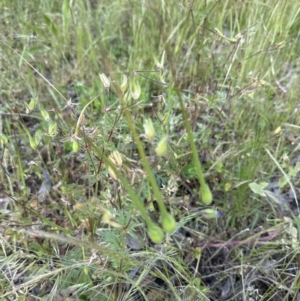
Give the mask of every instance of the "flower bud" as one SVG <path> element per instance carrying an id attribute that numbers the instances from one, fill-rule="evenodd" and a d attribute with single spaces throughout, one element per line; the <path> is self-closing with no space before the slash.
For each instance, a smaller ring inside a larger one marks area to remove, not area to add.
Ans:
<path id="1" fill-rule="evenodd" d="M 206 184 L 202 185 L 200 189 L 201 193 L 202 202 L 206 205 L 210 205 L 212 203 L 213 197 L 210 189 L 208 185 L 205 183 Z"/>
<path id="2" fill-rule="evenodd" d="M 37 146 L 38 144 L 39 146 L 40 141 L 41 142 L 43 134 L 41 130 L 37 130 L 35 133 L 34 139 Z"/>
<path id="3" fill-rule="evenodd" d="M 49 124 L 48 131 L 48 135 L 52 137 L 55 137 L 58 133 L 57 124 L 56 122 L 52 122 Z"/>
<path id="4" fill-rule="evenodd" d="M 159 142 L 156 148 L 155 147 L 155 151 L 158 156 L 162 156 L 166 154 L 167 150 L 168 142 L 168 137 L 166 136 L 162 138 Z"/>
<path id="5" fill-rule="evenodd" d="M 164 234 L 161 228 L 155 224 L 153 222 L 152 224 L 148 226 L 148 235 L 152 242 L 157 244 L 162 242 L 164 238 Z"/>
<path id="6" fill-rule="evenodd" d="M 122 165 L 122 158 L 120 153 L 116 150 L 114 151 L 110 154 L 109 159 L 116 167 L 121 167 Z"/>
<path id="7" fill-rule="evenodd" d="M 124 93 L 126 92 L 128 85 L 128 80 L 126 75 L 122 74 L 122 81 L 120 86 L 120 90 Z"/>
<path id="8" fill-rule="evenodd" d="M 85 119 L 85 114 L 84 116 L 83 112 L 79 115 L 78 122 L 79 124 L 83 124 Z"/>
<path id="9" fill-rule="evenodd" d="M 119 168 L 121 167 L 123 162 L 122 159 L 121 154 L 116 150 L 110 154 L 108 158 L 115 166 Z M 111 177 L 115 180 L 117 180 L 118 179 L 116 174 L 113 169 L 109 166 L 108 167 L 108 171 Z"/>
<path id="10" fill-rule="evenodd" d="M 35 107 L 37 102 L 35 99 L 31 99 L 29 103 L 28 105 L 27 103 L 27 108 L 26 112 L 27 114 L 34 110 Z"/>
<path id="11" fill-rule="evenodd" d="M 98 206 L 100 207 L 98 208 L 103 214 L 101 221 L 103 223 L 108 224 L 115 228 L 122 228 L 122 226 L 118 223 L 116 222 L 114 217 L 112 213 L 108 210 L 102 206 Z"/>
<path id="12" fill-rule="evenodd" d="M 99 75 L 102 82 L 105 88 L 105 89 L 109 89 L 110 87 L 110 81 L 105 74 L 104 75 L 103 73 Z"/>
<path id="13" fill-rule="evenodd" d="M 130 92 L 133 99 L 136 100 L 140 97 L 141 93 L 141 88 L 139 84 L 140 83 L 138 83 L 134 81 L 133 80 L 130 84 Z"/>
<path id="14" fill-rule="evenodd" d="M 109 166 L 108 167 L 108 171 L 111 177 L 115 180 L 117 180 L 118 179 L 113 169 Z"/>
<path id="15" fill-rule="evenodd" d="M 8 143 L 8 139 L 6 135 L 2 134 L 0 134 L 0 145 L 4 145 Z"/>
<path id="16" fill-rule="evenodd" d="M 45 110 L 44 109 L 40 109 L 41 114 L 45 121 L 49 121 L 50 119 L 49 113 Z"/>
<path id="17" fill-rule="evenodd" d="M 155 135 L 155 130 L 151 119 L 149 118 L 144 121 L 144 126 L 143 124 L 144 128 L 146 137 L 151 141 L 154 139 Z"/>
<path id="18" fill-rule="evenodd" d="M 176 223 L 174 217 L 169 213 L 168 213 L 163 216 L 162 217 L 162 224 L 163 228 L 166 232 L 170 233 L 174 232 L 174 231 L 176 228 Z"/>
<path id="19" fill-rule="evenodd" d="M 126 91 L 124 94 L 123 99 L 125 103 L 125 104 L 130 105 L 131 103 L 131 99 L 132 101 L 131 96 L 131 95 L 129 91 Z"/>

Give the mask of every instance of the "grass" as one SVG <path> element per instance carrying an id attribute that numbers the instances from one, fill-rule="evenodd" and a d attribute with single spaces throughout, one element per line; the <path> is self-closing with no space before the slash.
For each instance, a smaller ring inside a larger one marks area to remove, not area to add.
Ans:
<path id="1" fill-rule="evenodd" d="M 1 160 L 0 179 L 0 245 L 0 300 L 229 300 L 297 300 L 298 289 L 299 213 L 298 199 L 299 191 L 299 117 L 298 110 L 299 74 L 299 6 L 292 1 L 200 1 L 184 2 L 103 1 L 89 0 L 67 1 L 33 0 L 29 3 L 3 0 L 0 5 L 3 12 L 0 25 L 1 92 L 0 127 Z M 167 151 L 158 143 L 167 136 Z"/>

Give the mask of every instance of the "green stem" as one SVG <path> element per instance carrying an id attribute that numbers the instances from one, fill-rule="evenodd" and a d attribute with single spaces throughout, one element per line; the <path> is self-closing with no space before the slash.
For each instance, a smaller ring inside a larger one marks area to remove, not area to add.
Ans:
<path id="1" fill-rule="evenodd" d="M 161 29 L 162 40 L 164 41 L 164 45 L 171 72 L 172 77 L 174 82 L 174 88 L 179 100 L 180 105 L 184 123 L 188 136 L 189 143 L 191 147 L 192 152 L 195 166 L 197 175 L 201 186 L 202 186 L 206 185 L 204 177 L 202 170 L 201 164 L 199 160 L 198 153 L 194 140 L 193 134 L 191 128 L 187 115 L 181 93 L 178 87 L 177 82 L 175 65 L 174 65 L 172 52 L 171 52 L 169 44 L 167 40 L 166 35 L 164 31 L 164 25 L 162 20 L 160 18 L 160 22 L 159 26 Z"/>
<path id="2" fill-rule="evenodd" d="M 130 113 L 128 108 L 126 106 L 123 99 L 122 99 L 121 103 L 124 111 L 125 118 L 128 124 L 133 137 L 133 139 L 138 150 L 139 154 L 141 158 L 142 164 L 146 172 L 149 181 L 152 187 L 154 195 L 158 204 L 161 215 L 164 216 L 168 213 L 165 206 L 160 190 L 157 184 L 156 180 L 149 163 L 146 157 L 143 146 L 141 142 Z"/>
<path id="3" fill-rule="evenodd" d="M 198 154 L 198 151 L 194 141 L 194 139 L 190 124 L 188 120 L 187 114 L 184 105 L 181 93 L 178 88 L 174 87 L 177 94 L 179 100 L 181 111 L 183 117 L 184 125 L 186 129 L 188 136 L 189 143 L 191 148 L 194 162 L 197 175 L 201 186 L 202 186 L 206 185 L 201 165 Z"/>
<path id="4" fill-rule="evenodd" d="M 101 151 L 84 133 L 80 133 L 84 138 L 86 143 L 93 149 L 106 165 L 110 167 L 113 170 L 117 177 L 125 188 L 129 195 L 136 208 L 140 212 L 142 217 L 145 221 L 148 227 L 152 225 L 153 223 L 146 211 L 143 205 L 142 199 L 136 194 L 129 183 L 119 170 L 116 167 Z"/>

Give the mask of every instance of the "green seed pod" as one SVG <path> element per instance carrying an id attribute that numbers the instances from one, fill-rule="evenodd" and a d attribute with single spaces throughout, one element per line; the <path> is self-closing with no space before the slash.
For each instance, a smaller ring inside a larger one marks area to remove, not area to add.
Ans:
<path id="1" fill-rule="evenodd" d="M 32 149 L 36 149 L 37 147 L 37 145 L 34 138 L 33 137 L 29 137 L 29 142 Z"/>
<path id="2" fill-rule="evenodd" d="M 200 247 L 196 247 L 194 250 L 193 254 L 195 259 L 200 260 L 202 249 Z"/>
<path id="3" fill-rule="evenodd" d="M 162 242 L 164 238 L 164 234 L 161 228 L 153 223 L 152 224 L 148 226 L 148 235 L 152 242 L 158 244 Z"/>
<path id="4" fill-rule="evenodd" d="M 202 187 L 201 185 L 201 189 L 200 189 L 202 201 L 205 205 L 210 205 L 212 203 L 213 197 L 210 189 L 208 185 L 205 183 Z"/>
<path id="5" fill-rule="evenodd" d="M 73 152 L 76 152 L 74 153 L 78 152 L 79 148 L 79 145 L 77 140 L 74 140 L 73 142 L 72 149 L 73 147 Z"/>
<path id="6" fill-rule="evenodd" d="M 174 232 L 174 231 L 176 228 L 176 223 L 174 217 L 169 213 L 168 213 L 163 216 L 162 217 L 162 224 L 163 228 L 166 232 L 170 233 Z"/>

